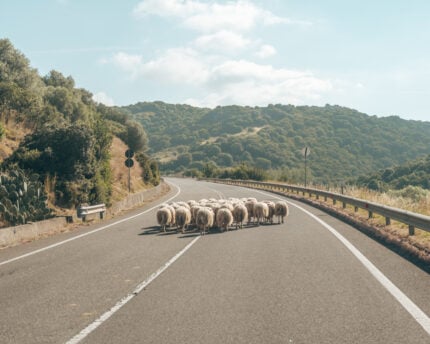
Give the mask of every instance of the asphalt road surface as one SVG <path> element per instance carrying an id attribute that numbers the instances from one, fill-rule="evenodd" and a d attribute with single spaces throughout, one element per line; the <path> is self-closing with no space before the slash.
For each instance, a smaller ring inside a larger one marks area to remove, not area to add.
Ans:
<path id="1" fill-rule="evenodd" d="M 290 214 L 284 224 L 253 226 L 221 233 L 215 229 L 205 237 L 191 231 L 185 234 L 173 232 L 160 233 L 156 225 L 155 213 L 159 204 L 166 201 L 208 198 L 248 197 L 276 200 L 281 196 L 249 189 L 184 179 L 167 179 L 172 185 L 172 191 L 160 200 L 118 218 L 84 227 L 79 230 L 0 251 L 0 343 L 280 343 L 430 343 L 430 275 L 354 229 L 321 211 L 288 199 Z"/>

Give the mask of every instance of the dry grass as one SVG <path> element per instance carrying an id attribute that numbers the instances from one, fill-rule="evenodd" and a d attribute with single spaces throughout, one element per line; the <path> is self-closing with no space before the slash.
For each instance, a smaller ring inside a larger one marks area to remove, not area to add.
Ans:
<path id="1" fill-rule="evenodd" d="M 262 127 L 254 127 L 250 129 L 252 130 L 248 130 L 248 128 L 243 129 L 241 132 L 233 134 L 227 134 L 224 136 L 229 137 L 244 137 L 259 134 L 257 133 L 268 126 L 264 126 Z M 208 139 L 201 142 L 200 145 L 209 144 L 215 143 L 217 139 L 219 139 L 218 135 L 214 137 L 211 137 Z"/>
<path id="2" fill-rule="evenodd" d="M 430 252 L 430 233 L 419 229 L 415 229 L 415 235 L 409 237 L 409 230 L 408 225 L 392 220 L 390 225 L 387 226 L 385 217 L 375 214 L 370 219 L 368 211 L 360 208 L 356 213 L 353 206 L 348 206 L 344 209 L 342 203 L 338 202 L 334 206 L 330 198 L 326 204 L 337 211 L 345 214 L 358 220 L 366 222 L 382 231 L 384 231 L 402 241 L 407 242 L 412 245 Z M 362 188 L 354 187 L 350 187 L 344 190 L 345 195 L 392 207 L 426 215 L 430 215 L 430 191 L 426 196 L 414 201 L 413 199 L 406 197 L 401 197 L 386 193 L 381 193 Z M 330 190 L 330 191 L 340 193 L 340 190 Z M 321 197 L 318 201 L 322 202 Z"/>
<path id="3" fill-rule="evenodd" d="M 32 131 L 25 127 L 23 123 L 17 122 L 14 117 L 10 117 L 6 123 L 2 120 L 2 124 L 5 129 L 5 136 L 0 141 L 0 163 L 5 159 L 11 155 L 18 147 L 20 143 L 24 138 L 28 134 Z"/>
<path id="4" fill-rule="evenodd" d="M 128 177 L 129 169 L 125 165 L 125 151 L 129 148 L 119 138 L 115 137 L 113 140 L 111 150 L 111 159 L 110 163 L 111 167 L 113 183 L 112 190 L 113 191 L 112 198 L 113 202 L 124 199 L 128 194 Z M 131 193 L 135 193 L 143 190 L 147 188 L 144 183 L 142 177 L 143 170 L 135 160 L 134 165 L 130 170 L 131 183 Z"/>

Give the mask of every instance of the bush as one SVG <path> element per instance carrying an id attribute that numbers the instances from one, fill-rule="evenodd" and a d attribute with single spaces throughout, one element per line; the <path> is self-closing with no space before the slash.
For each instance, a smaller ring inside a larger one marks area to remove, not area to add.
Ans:
<path id="1" fill-rule="evenodd" d="M 4 137 L 5 133 L 5 130 L 1 122 L 0 125 L 0 140 Z"/>

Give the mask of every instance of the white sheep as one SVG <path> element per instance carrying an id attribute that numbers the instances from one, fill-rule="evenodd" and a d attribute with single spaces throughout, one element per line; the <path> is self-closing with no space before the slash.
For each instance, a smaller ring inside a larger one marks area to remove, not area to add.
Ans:
<path id="1" fill-rule="evenodd" d="M 208 230 L 213 226 L 214 220 L 214 213 L 212 209 L 207 207 L 202 207 L 197 211 L 196 220 L 196 224 L 197 226 L 200 230 L 200 234 L 205 234 L 207 229 Z"/>
<path id="2" fill-rule="evenodd" d="M 197 213 L 202 207 L 199 205 L 195 205 L 191 207 L 191 222 L 192 224 L 196 224 Z"/>
<path id="3" fill-rule="evenodd" d="M 170 225 L 170 224 L 172 221 L 172 214 L 170 210 L 166 207 L 162 207 L 158 209 L 156 215 L 158 224 L 160 225 L 162 230 L 165 232 L 166 230 L 166 226 Z"/>
<path id="4" fill-rule="evenodd" d="M 275 214 L 275 203 L 272 201 L 267 200 L 262 202 L 266 203 L 268 205 L 269 211 L 268 215 L 266 217 L 267 222 L 271 222 L 269 223 L 273 224 L 273 217 Z"/>
<path id="5" fill-rule="evenodd" d="M 224 230 L 228 231 L 229 226 L 231 226 L 233 222 L 233 216 L 231 211 L 227 208 L 221 207 L 218 211 L 216 215 L 216 222 L 221 231 L 225 231 Z"/>
<path id="6" fill-rule="evenodd" d="M 278 218 L 278 223 L 284 223 L 284 217 L 288 216 L 289 214 L 289 209 L 287 203 L 284 201 L 277 201 L 275 204 L 275 214 Z"/>
<path id="7" fill-rule="evenodd" d="M 186 202 L 182 201 L 179 201 L 175 203 L 179 206 L 180 206 L 190 209 L 190 205 Z"/>
<path id="8" fill-rule="evenodd" d="M 247 200 L 245 203 L 245 207 L 247 208 L 248 212 L 248 224 L 253 220 L 251 219 L 255 218 L 254 211 L 255 203 L 256 205 L 257 201 L 251 200 Z"/>
<path id="9" fill-rule="evenodd" d="M 237 204 L 233 210 L 233 215 L 234 221 L 236 224 L 236 229 L 238 229 L 238 227 L 243 228 L 243 223 L 248 221 L 248 211 L 245 205 L 241 204 Z"/>
<path id="10" fill-rule="evenodd" d="M 185 230 L 188 226 L 191 221 L 191 214 L 190 210 L 187 207 L 183 206 L 185 207 L 180 207 L 176 209 L 176 213 L 175 218 L 178 229 L 178 230 L 181 229 L 182 233 L 185 233 Z"/>
<path id="11" fill-rule="evenodd" d="M 268 217 L 269 213 L 269 207 L 266 203 L 262 202 L 256 202 L 254 206 L 254 217 L 256 218 L 257 224 L 258 226 L 265 219 Z"/>
<path id="12" fill-rule="evenodd" d="M 168 208 L 171 213 L 171 220 L 169 224 L 168 222 L 169 227 L 174 226 L 175 224 L 175 215 L 176 211 L 174 207 L 171 205 L 167 205 L 163 207 Z"/>

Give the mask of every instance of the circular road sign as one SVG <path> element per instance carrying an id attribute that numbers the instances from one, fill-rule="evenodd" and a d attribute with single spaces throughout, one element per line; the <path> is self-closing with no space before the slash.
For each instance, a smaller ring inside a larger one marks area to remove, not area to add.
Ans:
<path id="1" fill-rule="evenodd" d="M 125 157 L 130 158 L 132 158 L 134 155 L 134 151 L 130 149 L 127 149 L 125 153 Z"/>
<path id="2" fill-rule="evenodd" d="M 133 167 L 134 163 L 134 161 L 130 158 L 129 158 L 125 160 L 125 166 L 129 168 Z"/>

